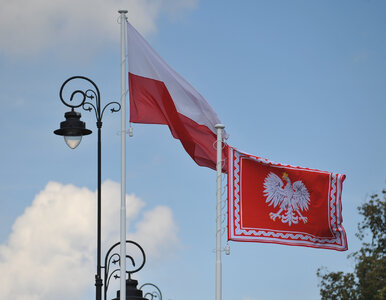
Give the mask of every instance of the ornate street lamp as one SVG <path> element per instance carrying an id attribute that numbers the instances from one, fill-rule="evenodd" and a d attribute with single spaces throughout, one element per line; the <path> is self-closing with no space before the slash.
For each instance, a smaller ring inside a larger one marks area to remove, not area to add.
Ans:
<path id="1" fill-rule="evenodd" d="M 117 102 L 111 102 L 107 104 L 101 109 L 101 101 L 99 89 L 95 83 L 87 77 L 81 76 L 73 76 L 65 81 L 61 87 L 59 95 L 63 104 L 71 109 L 70 111 L 65 113 L 66 120 L 60 123 L 60 129 L 55 130 L 54 133 L 58 135 L 64 136 L 65 141 L 68 146 L 73 149 L 77 147 L 81 141 L 82 136 L 92 134 L 91 130 L 87 129 L 84 122 L 80 120 L 81 116 L 80 112 L 75 111 L 75 108 L 82 107 L 83 110 L 88 111 L 94 111 L 96 118 L 96 124 L 98 131 L 98 141 L 97 145 L 98 157 L 98 169 L 97 180 L 98 184 L 97 199 L 97 274 L 95 275 L 96 297 L 97 300 L 102 300 L 102 291 L 103 281 L 101 275 L 101 191 L 101 136 L 102 120 L 105 109 L 111 105 L 111 112 L 118 112 L 122 106 Z M 76 81 L 88 82 L 93 87 L 90 89 L 77 89 L 73 91 L 68 99 L 63 99 L 63 92 L 66 85 L 70 82 L 74 82 Z"/>

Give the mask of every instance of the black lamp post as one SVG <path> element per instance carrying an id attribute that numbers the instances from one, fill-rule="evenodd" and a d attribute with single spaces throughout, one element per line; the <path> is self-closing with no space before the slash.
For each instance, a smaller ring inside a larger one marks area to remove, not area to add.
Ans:
<path id="1" fill-rule="evenodd" d="M 63 136 L 68 146 L 73 149 L 78 146 L 82 138 L 82 136 L 91 134 L 92 130 L 86 129 L 84 122 L 80 120 L 82 114 L 73 109 L 80 107 L 87 111 L 91 111 L 94 110 L 96 118 L 96 125 L 98 129 L 98 143 L 97 141 L 98 155 L 97 161 L 98 169 L 97 180 L 98 184 L 97 191 L 98 195 L 97 196 L 97 273 L 95 276 L 96 296 L 96 300 L 102 300 L 102 291 L 103 281 L 101 275 L 101 134 L 102 120 L 105 109 L 111 105 L 115 106 L 109 110 L 112 112 L 118 112 L 122 106 L 117 102 L 110 102 L 101 109 L 100 94 L 98 87 L 93 81 L 86 77 L 82 76 L 73 76 L 65 81 L 62 85 L 59 93 L 60 99 L 64 105 L 71 108 L 71 111 L 65 113 L 66 120 L 60 123 L 60 128 L 54 131 L 55 134 Z M 63 91 L 66 84 L 74 80 L 85 81 L 91 84 L 92 88 L 83 90 L 77 89 L 72 92 L 70 98 L 65 100 L 63 97 Z M 79 99 L 77 101 L 74 97 Z"/>

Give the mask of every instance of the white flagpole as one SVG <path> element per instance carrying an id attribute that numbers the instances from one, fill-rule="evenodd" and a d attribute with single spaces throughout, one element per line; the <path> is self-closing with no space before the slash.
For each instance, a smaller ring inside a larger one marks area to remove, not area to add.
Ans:
<path id="1" fill-rule="evenodd" d="M 216 167 L 217 171 L 217 189 L 216 194 L 217 198 L 216 213 L 216 300 L 222 300 L 222 272 L 221 251 L 222 253 L 221 246 L 221 230 L 221 204 L 222 172 L 222 134 L 225 127 L 223 124 L 216 124 L 215 127 L 217 130 L 217 163 Z"/>
<path id="2" fill-rule="evenodd" d="M 120 226 L 120 299 L 126 299 L 126 72 L 126 16 L 127 10 L 119 10 L 121 30 L 121 193 Z"/>

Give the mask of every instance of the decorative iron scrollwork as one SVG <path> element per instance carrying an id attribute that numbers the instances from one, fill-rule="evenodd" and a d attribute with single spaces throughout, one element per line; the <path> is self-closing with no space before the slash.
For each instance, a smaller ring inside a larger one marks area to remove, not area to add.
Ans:
<path id="1" fill-rule="evenodd" d="M 143 291 L 144 295 L 144 298 L 151 300 L 162 300 L 162 294 L 159 288 L 155 285 L 151 283 L 145 283 L 138 288 Z"/>
<path id="2" fill-rule="evenodd" d="M 113 106 L 110 108 L 111 112 L 119 112 L 121 108 L 120 103 L 114 101 L 108 103 L 101 109 L 101 102 L 100 92 L 96 84 L 90 79 L 86 77 L 82 76 L 74 76 L 67 79 L 62 85 L 59 93 L 60 99 L 65 106 L 70 107 L 73 111 L 75 107 L 76 108 L 81 107 L 86 111 L 94 111 L 97 121 L 97 125 L 101 124 L 104 112 L 108 106 Z M 69 85 L 69 83 L 75 84 L 75 80 L 82 80 L 86 81 L 90 83 L 92 87 L 84 90 L 80 89 L 75 89 L 71 94 L 69 98 L 65 98 L 64 95 L 65 87 Z"/>
<path id="3" fill-rule="evenodd" d="M 116 279 L 121 277 L 118 274 L 120 270 L 121 264 L 121 257 L 116 248 L 121 242 L 117 242 L 111 247 L 106 254 L 105 259 L 105 266 L 103 266 L 105 272 L 104 273 L 105 282 L 104 289 L 104 299 L 107 300 L 107 293 L 110 283 L 112 276 Z M 128 274 L 128 278 L 131 278 L 131 274 L 135 273 L 141 270 L 144 266 L 146 261 L 146 257 L 145 253 L 143 249 L 139 244 L 135 242 L 130 240 L 126 240 L 126 244 L 131 244 L 135 246 L 139 251 L 142 257 L 140 260 L 141 264 L 138 264 L 135 257 L 131 254 L 126 254 L 126 257 L 131 264 L 133 269 L 126 270 L 126 274 Z"/>

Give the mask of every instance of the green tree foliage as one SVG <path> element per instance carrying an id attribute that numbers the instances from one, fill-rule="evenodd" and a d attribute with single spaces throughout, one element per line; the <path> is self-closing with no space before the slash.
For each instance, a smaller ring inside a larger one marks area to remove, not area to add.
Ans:
<path id="1" fill-rule="evenodd" d="M 320 281 L 320 290 L 321 300 L 386 300 L 386 190 L 382 190 L 382 195 L 375 194 L 370 196 L 369 201 L 358 207 L 358 211 L 363 218 L 362 222 L 358 224 L 358 231 L 357 236 L 362 242 L 362 248 L 348 256 L 355 259 L 355 267 L 353 273 L 335 272 L 328 272 L 324 269 L 320 268 L 316 271 Z"/>

